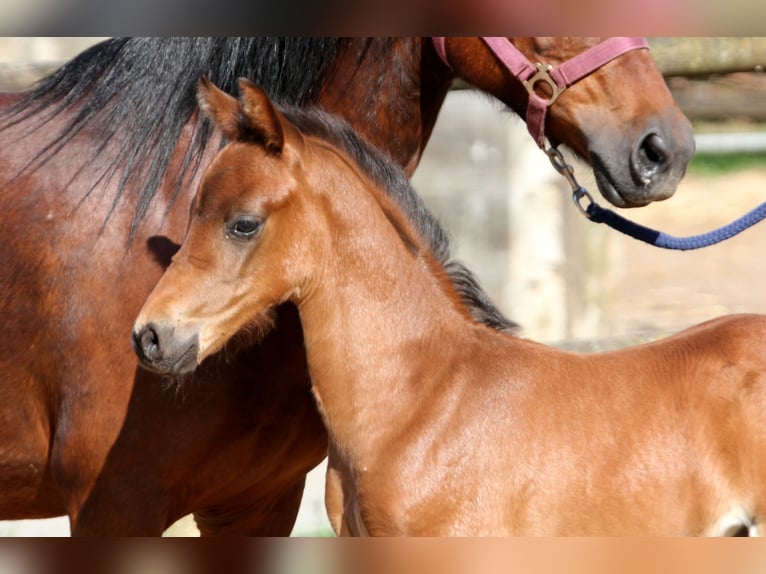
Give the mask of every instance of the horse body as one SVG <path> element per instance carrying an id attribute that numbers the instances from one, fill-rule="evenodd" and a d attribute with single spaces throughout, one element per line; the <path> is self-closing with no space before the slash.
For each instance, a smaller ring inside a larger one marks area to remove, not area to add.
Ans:
<path id="1" fill-rule="evenodd" d="M 168 212 L 173 185 L 165 186 L 128 249 L 114 249 L 127 244 L 137 194 L 121 196 L 123 204 L 100 230 L 112 203 L 113 186 L 91 191 L 81 186 L 62 195 L 60 184 L 72 176 L 66 167 L 87 156 L 75 141 L 41 172 L 20 178 L 1 192 L 4 205 L 27 206 L 3 229 L 19 239 L 19 251 L 3 249 L 4 280 L 20 292 L 3 298 L 0 310 L 7 325 L 18 325 L 23 329 L 2 331 L 4 389 L 9 393 L 3 416 L 14 417 L 3 424 L 0 483 L 0 511 L 6 519 L 70 514 L 73 534 L 159 534 L 177 519 L 196 509 L 199 528 L 205 534 L 287 534 L 291 530 L 301 497 L 305 474 L 325 456 L 325 434 L 308 388 L 302 340 L 294 311 L 286 307 L 280 314 L 280 325 L 258 347 L 240 351 L 237 364 L 223 361 L 200 374 L 183 392 L 174 392 L 169 384 L 139 368 L 125 353 L 116 353 L 149 289 L 160 276 L 187 225 L 190 197 L 179 196 Z M 249 367 L 258 364 L 257 384 Z M 13 392 L 21 386 L 26 392 L 18 399 Z M 169 182 L 180 175 L 175 169 L 168 174 Z"/>
<path id="2" fill-rule="evenodd" d="M 209 131 L 196 114 L 191 82 L 212 69 L 220 83 L 233 89 L 238 74 L 264 81 L 285 102 L 301 106 L 311 101 L 343 116 L 411 172 L 416 163 L 456 69 L 470 71 L 474 48 L 486 49 L 465 39 L 448 40 L 447 46 L 455 71 L 440 62 L 428 43 L 422 39 L 326 41 L 287 40 L 261 45 L 255 40 L 190 39 L 112 39 L 84 53 L 30 93 L 1 96 L 0 200 L 4 207 L 0 255 L 0 315 L 5 323 L 0 338 L 0 517 L 7 519 L 69 515 L 73 534 L 156 535 L 180 517 L 193 511 L 202 534 L 289 534 L 297 512 L 306 472 L 322 460 L 326 450 L 326 435 L 312 396 L 296 309 L 287 304 L 278 309 L 274 328 L 261 338 L 245 334 L 179 386 L 138 367 L 126 339 L 136 313 L 170 261 L 185 233 L 194 193 L 202 173 L 221 143 L 221 133 Z M 591 126 L 566 130 L 566 122 L 575 117 L 563 98 L 548 118 L 558 140 L 585 151 Z M 484 74 L 498 97 L 519 110 L 524 93 L 501 67 Z M 687 125 L 666 91 L 649 101 L 651 108 L 675 110 L 676 117 L 663 130 L 684 132 Z M 606 81 L 596 72 L 582 84 L 593 90 Z M 685 166 L 687 141 L 673 163 Z M 647 62 L 643 50 L 623 57 Z M 298 44 L 295 55 L 284 46 L 292 41 Z M 573 89 L 566 96 L 583 107 Z M 653 66 L 646 75 L 662 80 Z M 482 76 L 470 79 L 481 88 Z M 293 87 L 290 78 L 308 85 Z"/>
<path id="3" fill-rule="evenodd" d="M 163 372 L 189 373 L 245 327 L 260 322 L 280 301 L 293 301 L 299 310 L 312 386 L 330 437 L 326 502 L 332 525 L 339 534 L 404 535 L 692 535 L 758 532 L 765 510 L 763 451 L 766 447 L 762 413 L 766 407 L 766 317 L 733 316 L 703 324 L 663 341 L 604 354 L 576 355 L 514 337 L 474 321 L 417 227 L 376 175 L 381 169 L 361 168 L 344 136 L 319 139 L 306 118 L 292 111 L 286 120 L 258 87 L 245 83 L 239 103 L 208 84 L 201 85 L 202 108 L 226 130 L 231 143 L 217 156 L 202 182 L 184 244 L 141 310 L 134 327 L 134 347 L 145 366 Z"/>
<path id="4" fill-rule="evenodd" d="M 73 534 L 119 533 L 126 534 L 158 533 L 192 509 L 207 509 L 213 515 L 219 506 L 237 508 L 236 533 L 258 528 L 265 532 L 283 533 L 292 527 L 293 513 L 249 517 L 241 511 L 261 500 L 264 508 L 279 507 L 279 498 L 292 491 L 288 506 L 297 508 L 302 488 L 301 478 L 271 467 L 256 447 L 273 448 L 275 456 L 285 455 L 280 440 L 291 446 L 290 459 L 306 473 L 324 456 L 323 432 L 310 396 L 300 400 L 303 349 L 285 312 L 285 328 L 264 341 L 263 346 L 243 353 L 242 360 L 264 365 L 263 381 L 276 376 L 293 389 L 269 394 L 283 411 L 281 424 L 266 408 L 262 419 L 252 417 L 262 409 L 264 388 L 252 384 L 252 375 L 242 368 L 223 363 L 195 380 L 183 394 L 175 393 L 165 383 L 139 369 L 126 356 L 116 361 L 114 351 L 151 285 L 158 279 L 173 247 L 165 237 L 181 238 L 187 223 L 188 198 L 179 198 L 175 208 L 152 234 L 151 215 L 128 251 L 114 253 L 114 245 L 126 245 L 134 206 L 117 211 L 101 233 L 100 228 L 111 205 L 113 188 L 91 191 L 80 187 L 77 193 L 61 194 L 61 183 L 72 176 L 65 167 L 82 157 L 75 141 L 41 175 L 39 170 L 3 189 L 3 205 L 28 205 L 8 229 L 20 241 L 19 251 L 3 250 L 5 279 L 20 290 L 17 296 L 5 297 L 0 305 L 7 325 L 21 325 L 22 331 L 5 329 L 2 336 L 5 389 L 24 388 L 24 396 L 5 402 L 7 414 L 15 418 L 1 428 L 19 436 L 4 436 L 2 443 L 22 452 L 21 478 L 3 470 L 0 508 L 6 518 L 71 514 Z M 219 532 L 232 532 L 223 515 L 215 526 Z M 276 441 L 270 426 L 287 423 Z M 19 399 L 36 412 L 33 418 L 19 405 Z M 2 448 L 3 469 L 13 455 Z M 192 432 L 199 424 L 205 427 L 201 434 Z M 200 527 L 204 532 L 206 518 L 200 515 Z M 143 500 L 158 501 L 148 509 Z M 25 381 L 13 388 L 7 381 Z M 304 431 L 311 440 L 297 440 Z M 283 364 L 271 357 L 287 357 Z M 20 279 L 6 275 L 12 269 Z M 82 225 L 90 217 L 95 225 Z M 208 383 L 221 377 L 221 385 Z"/>

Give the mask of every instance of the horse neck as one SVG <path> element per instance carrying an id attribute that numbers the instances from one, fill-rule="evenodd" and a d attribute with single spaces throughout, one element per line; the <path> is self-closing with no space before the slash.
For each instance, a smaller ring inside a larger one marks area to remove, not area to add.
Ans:
<path id="1" fill-rule="evenodd" d="M 453 77 L 452 73 L 440 60 L 425 38 L 359 38 L 350 40 L 338 63 L 327 77 L 319 94 L 317 103 L 329 112 L 336 113 L 343 117 L 372 144 L 388 153 L 410 176 L 414 171 L 430 136 Z"/>
<path id="2" fill-rule="evenodd" d="M 320 226 L 323 239 L 311 238 L 323 258 L 315 264 L 315 275 L 298 303 L 314 391 L 334 442 L 346 449 L 353 448 L 359 458 L 364 456 L 365 446 L 373 445 L 385 428 L 370 428 L 371 413 L 394 412 L 403 418 L 415 416 L 418 406 L 433 400 L 437 393 L 448 391 L 443 381 L 434 375 L 433 363 L 443 364 L 449 347 L 462 345 L 461 339 L 472 329 L 483 328 L 471 322 L 454 292 L 429 253 L 413 253 L 413 245 L 419 250 L 419 240 L 412 238 L 403 221 L 392 221 L 388 207 L 378 202 L 385 198 L 362 194 L 350 194 L 348 187 L 335 184 L 322 203 L 332 205 L 327 209 L 326 223 Z M 403 242 L 402 235 L 411 237 Z"/>
<path id="3" fill-rule="evenodd" d="M 135 161 L 129 166 L 119 161 L 125 147 L 117 132 L 109 140 L 99 136 L 103 125 L 97 117 L 71 138 L 60 138 L 66 145 L 60 145 L 58 135 L 53 140 L 49 134 L 58 134 L 67 124 L 70 114 L 59 113 L 45 123 L 45 129 L 39 132 L 47 138 L 42 144 L 36 130 L 28 128 L 40 124 L 39 117 L 48 111 L 44 109 L 9 129 L 3 135 L 13 137 L 20 154 L 15 163 L 26 167 L 24 172 L 12 171 L 14 176 L 18 173 L 26 177 L 45 177 L 61 183 L 55 186 L 40 184 L 40 192 L 50 196 L 63 214 L 87 213 L 91 221 L 96 222 L 79 233 L 93 233 L 98 240 L 109 241 L 115 239 L 126 246 L 133 231 L 131 223 L 139 209 L 143 212 L 135 237 L 141 245 L 144 239 L 160 232 L 167 234 L 173 230 L 174 239 L 181 239 L 188 217 L 188 208 L 203 171 L 195 166 L 208 164 L 219 148 L 220 134 L 213 133 L 199 156 L 186 163 L 185 156 L 201 123 L 196 114 L 186 122 L 170 150 L 165 175 L 157 182 L 156 192 L 147 185 L 147 160 Z"/>
<path id="4" fill-rule="evenodd" d="M 0 109 L 11 106 L 17 104 L 21 100 L 23 96 L 23 92 L 0 92 Z"/>

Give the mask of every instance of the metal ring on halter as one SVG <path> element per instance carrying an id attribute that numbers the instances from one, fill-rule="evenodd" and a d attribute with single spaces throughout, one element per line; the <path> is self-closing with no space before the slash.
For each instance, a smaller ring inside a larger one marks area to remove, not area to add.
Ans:
<path id="1" fill-rule="evenodd" d="M 595 204 L 595 201 L 591 195 L 584 187 L 579 187 L 573 191 L 572 195 L 572 199 L 575 204 L 580 211 L 586 218 L 591 219 L 591 216 L 588 209 L 590 206 Z M 588 203 L 586 206 L 582 206 L 581 199 L 586 198 Z"/>
<path id="2" fill-rule="evenodd" d="M 552 65 L 547 65 L 537 62 L 535 65 L 537 72 L 527 79 L 522 81 L 529 94 L 536 93 L 534 89 L 537 84 L 541 82 L 549 85 L 552 94 L 548 97 L 546 105 L 551 106 L 566 88 L 566 86 L 562 87 L 552 78 L 550 74 L 553 69 Z"/>
<path id="3" fill-rule="evenodd" d="M 561 152 L 555 147 L 550 147 L 544 151 L 548 156 L 551 163 L 556 171 L 565 177 L 573 191 L 581 188 L 574 175 L 574 169 L 572 165 L 566 162 Z"/>
<path id="4" fill-rule="evenodd" d="M 549 147 L 546 151 L 550 161 L 556 171 L 565 177 L 572 190 L 572 199 L 575 204 L 583 215 L 589 219 L 592 219 L 588 208 L 596 203 L 590 193 L 578 183 L 574 175 L 574 169 L 572 165 L 566 162 L 561 152 L 556 147 Z M 583 198 L 587 199 L 588 204 L 584 207 L 581 202 Z"/>
<path id="5" fill-rule="evenodd" d="M 545 151 L 551 163 L 556 170 L 558 172 L 562 174 L 573 171 L 571 165 L 567 164 L 564 158 L 562 153 L 555 147 L 552 146 L 545 150 Z"/>

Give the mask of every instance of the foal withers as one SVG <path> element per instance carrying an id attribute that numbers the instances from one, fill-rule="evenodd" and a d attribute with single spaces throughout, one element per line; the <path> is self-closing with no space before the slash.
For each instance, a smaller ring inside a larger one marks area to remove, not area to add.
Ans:
<path id="1" fill-rule="evenodd" d="M 334 528 L 341 534 L 494 535 L 685 535 L 757 533 L 766 510 L 766 438 L 765 319 L 757 316 L 735 316 L 708 322 L 667 340 L 616 352 L 578 356 L 497 332 L 471 320 L 439 265 L 398 205 L 384 192 L 369 165 L 364 169 L 351 158 L 361 145 L 350 133 L 336 134 L 335 145 L 303 133 L 277 110 L 260 89 L 244 81 L 239 102 L 203 81 L 200 91 L 201 109 L 223 129 L 229 141 L 204 176 L 183 246 L 141 311 L 134 329 L 135 346 L 146 367 L 167 372 L 185 373 L 219 350 L 237 333 L 261 322 L 273 305 L 289 300 L 299 308 L 314 392 L 330 436 L 326 504 Z"/>

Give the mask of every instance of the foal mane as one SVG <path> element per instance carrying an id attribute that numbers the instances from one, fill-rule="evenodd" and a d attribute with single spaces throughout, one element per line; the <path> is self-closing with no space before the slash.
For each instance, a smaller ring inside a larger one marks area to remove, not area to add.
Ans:
<path id="1" fill-rule="evenodd" d="M 327 74 L 349 44 L 349 40 L 334 38 L 234 38 L 151 38 L 112 38 L 89 48 L 26 92 L 18 103 L 0 113 L 0 130 L 26 121 L 32 122 L 25 132 L 31 134 L 59 115 L 69 118 L 59 133 L 46 134 L 47 142 L 24 169 L 34 170 L 53 157 L 87 127 L 95 128 L 100 135 L 92 154 L 83 160 L 81 168 L 99 159 L 110 142 L 119 142 L 116 157 L 105 158 L 110 162 L 106 179 L 118 179 L 119 185 L 104 224 L 108 221 L 130 179 L 140 190 L 130 230 L 131 240 L 165 176 L 183 128 L 197 114 L 196 87 L 199 77 L 205 75 L 228 93 L 235 92 L 238 77 L 246 77 L 263 86 L 274 100 L 289 105 L 307 105 L 315 100 Z M 212 132 L 211 123 L 197 120 L 191 143 L 182 161 L 182 170 L 174 192 L 173 199 L 188 178 L 195 173 Z M 104 182 L 90 182 L 91 190 Z"/>
<path id="2" fill-rule="evenodd" d="M 300 108 L 279 106 L 283 114 L 306 135 L 316 137 L 343 151 L 380 189 L 384 190 L 391 201 L 379 201 L 382 210 L 409 249 L 417 255 L 425 255 L 432 271 L 448 293 L 456 293 L 465 309 L 474 320 L 498 330 L 515 331 L 518 326 L 504 317 L 478 283 L 472 272 L 461 263 L 452 259 L 448 234 L 415 191 L 402 168 L 360 136 L 345 120 L 315 108 Z M 418 237 L 411 237 L 411 228 Z"/>

